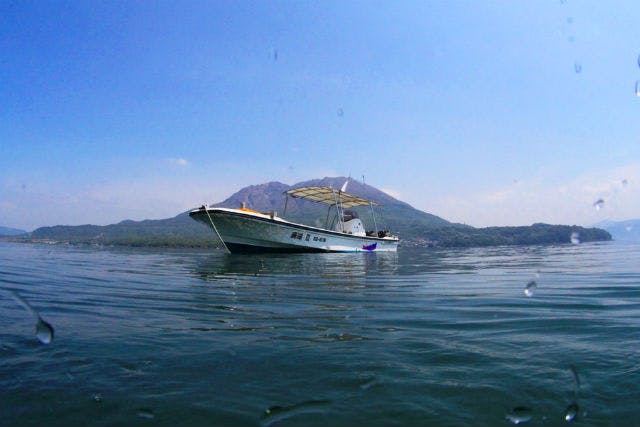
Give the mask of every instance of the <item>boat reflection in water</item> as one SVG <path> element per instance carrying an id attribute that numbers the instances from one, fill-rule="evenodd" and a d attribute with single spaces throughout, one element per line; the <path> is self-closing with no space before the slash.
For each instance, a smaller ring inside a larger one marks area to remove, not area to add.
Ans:
<path id="1" fill-rule="evenodd" d="M 299 276 L 307 278 L 340 279 L 363 277 L 370 275 L 390 275 L 397 274 L 398 266 L 398 252 L 386 252 L 371 254 L 366 253 L 356 254 L 339 253 L 311 254 L 300 253 L 284 254 L 252 254 L 239 256 L 234 254 L 214 254 L 204 259 L 198 263 L 195 273 L 201 279 L 211 281 L 226 279 L 235 276 L 263 276 L 267 277 L 290 276 Z"/>

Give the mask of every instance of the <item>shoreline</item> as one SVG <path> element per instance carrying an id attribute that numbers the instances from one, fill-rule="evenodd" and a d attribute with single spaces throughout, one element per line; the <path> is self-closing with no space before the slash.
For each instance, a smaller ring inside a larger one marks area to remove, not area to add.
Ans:
<path id="1" fill-rule="evenodd" d="M 75 241 L 66 239 L 28 238 L 8 237 L 0 237 L 0 242 L 33 244 L 105 247 L 110 248 L 114 247 L 129 248 L 151 248 L 216 249 L 220 247 L 219 242 L 199 242 L 195 241 L 189 242 L 168 242 L 164 239 L 160 239 L 153 241 L 132 240 L 128 241 L 117 240 L 105 242 L 84 240 L 79 240 Z M 519 242 L 509 243 L 501 242 L 493 244 L 471 244 L 473 243 L 449 245 L 438 244 L 438 242 L 422 238 L 417 238 L 413 239 L 400 240 L 399 248 L 445 249 L 488 248 L 505 246 L 510 247 L 539 246 L 570 245 L 576 245 L 588 243 L 617 241 L 612 238 L 604 239 L 596 239 L 585 241 L 578 243 L 553 241 L 543 242 Z"/>

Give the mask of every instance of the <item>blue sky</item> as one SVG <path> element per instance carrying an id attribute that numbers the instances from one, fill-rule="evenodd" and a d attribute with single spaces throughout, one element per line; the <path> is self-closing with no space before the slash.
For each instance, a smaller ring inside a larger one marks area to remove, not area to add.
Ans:
<path id="1" fill-rule="evenodd" d="M 245 185 L 274 181 L 289 183 L 324 176 L 353 175 L 425 211 L 474 226 L 523 225 L 539 222 L 589 225 L 604 219 L 620 220 L 640 217 L 640 97 L 635 96 L 635 84 L 640 78 L 640 6 L 637 2 L 555 1 L 526 2 L 435 1 L 421 2 L 213 2 L 83 2 L 0 1 L 0 225 L 29 229 L 54 224 L 112 223 L 125 219 L 166 218 L 204 202 L 219 202 Z M 592 204 L 601 197 L 606 202 L 599 210 Z"/>

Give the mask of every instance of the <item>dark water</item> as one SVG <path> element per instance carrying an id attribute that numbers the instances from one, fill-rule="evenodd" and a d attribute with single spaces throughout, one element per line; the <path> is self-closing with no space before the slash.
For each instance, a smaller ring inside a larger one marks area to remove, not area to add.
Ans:
<path id="1" fill-rule="evenodd" d="M 402 250 L 397 254 L 323 254 L 244 256 L 198 251 L 120 250 L 63 246 L 0 243 L 0 425 L 274 425 L 278 426 L 427 425 L 509 425 L 518 420 L 531 425 L 564 425 L 566 414 L 577 425 L 640 424 L 640 244 L 616 243 L 460 250 Z M 35 336 L 35 319 L 7 290 L 20 294 L 56 331 L 51 345 L 42 345 Z"/>

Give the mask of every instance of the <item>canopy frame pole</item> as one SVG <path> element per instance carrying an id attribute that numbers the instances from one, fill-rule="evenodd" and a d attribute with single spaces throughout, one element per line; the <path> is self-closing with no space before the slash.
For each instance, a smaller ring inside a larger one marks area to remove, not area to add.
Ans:
<path id="1" fill-rule="evenodd" d="M 374 229 L 377 237 L 378 234 L 378 230 L 376 221 L 375 216 L 375 215 L 372 202 L 370 202 L 370 206 L 373 220 L 374 224 Z"/>
<path id="2" fill-rule="evenodd" d="M 338 221 L 340 222 L 341 226 L 341 232 L 344 232 L 344 221 L 343 214 L 341 211 L 341 206 L 338 197 L 336 197 L 336 192 L 332 188 L 332 191 L 334 198 L 336 208 L 338 217 Z"/>
<path id="3" fill-rule="evenodd" d="M 329 216 L 331 209 L 332 206 L 330 204 L 328 208 L 327 215 L 325 225 L 325 229 L 328 229 L 329 227 Z"/>
<path id="4" fill-rule="evenodd" d="M 283 214 L 283 219 L 286 215 L 287 208 L 288 202 L 288 195 L 285 191 L 285 204 Z"/>

